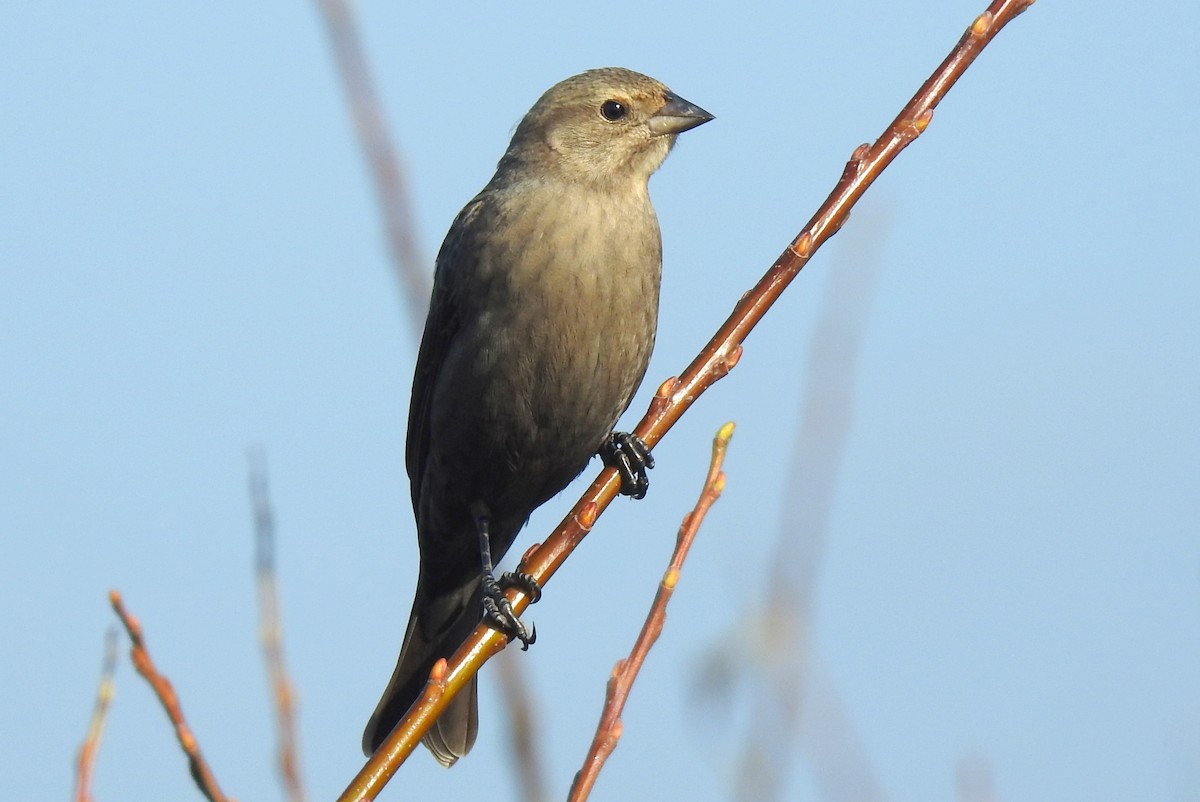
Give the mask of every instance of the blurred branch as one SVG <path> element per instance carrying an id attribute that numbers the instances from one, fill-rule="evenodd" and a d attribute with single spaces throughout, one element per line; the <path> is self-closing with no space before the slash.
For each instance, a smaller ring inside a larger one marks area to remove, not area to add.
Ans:
<path id="1" fill-rule="evenodd" d="M 965 756 L 959 761 L 956 780 L 956 802 L 999 802 L 999 797 L 996 791 L 993 771 L 990 761 L 981 756 Z"/>
<path id="2" fill-rule="evenodd" d="M 575 776 L 567 802 L 582 802 L 587 799 L 604 764 L 614 750 L 622 732 L 621 714 L 637 677 L 650 649 L 659 637 L 666 619 L 666 609 L 681 573 L 684 561 L 708 511 L 719 497 L 725 485 L 725 473 L 721 470 L 729 441 L 735 425 L 731 422 L 721 427 L 714 438 L 710 466 L 699 498 L 693 510 L 685 516 L 678 532 L 676 546 L 647 617 L 628 658 L 623 659 L 616 664 L 607 685 L 605 703 L 593 741 L 581 769 Z"/>
<path id="3" fill-rule="evenodd" d="M 156 694 L 175 730 L 177 739 L 187 758 L 191 775 L 200 790 L 210 802 L 230 802 L 228 798 L 222 793 L 214 775 L 201 753 L 198 743 L 186 722 L 177 696 L 169 680 L 158 672 L 146 647 L 141 627 L 137 619 L 127 612 L 118 591 L 112 590 L 109 595 L 111 605 L 125 628 L 131 640 L 131 660 L 137 671 L 144 677 Z"/>
<path id="4" fill-rule="evenodd" d="M 863 744 L 847 706 L 843 701 L 832 676 L 816 654 L 809 654 L 804 672 L 802 693 L 805 701 L 803 725 L 800 729 L 803 753 L 809 762 L 813 782 L 820 798 L 834 802 L 878 802 L 886 798 L 868 758 Z M 780 773 L 778 764 L 770 769 L 777 779 Z M 786 759 L 781 747 L 774 753 Z M 798 701 L 794 704 L 784 703 L 784 707 L 797 707 Z M 776 798 L 784 796 L 776 789 Z"/>
<path id="5" fill-rule="evenodd" d="M 507 653 L 498 659 L 496 673 L 502 688 L 501 697 L 507 708 L 511 734 L 510 742 L 513 766 L 516 771 L 520 799 L 526 802 L 544 802 L 549 798 L 546 792 L 545 772 L 537 742 L 533 700 L 525 667 L 512 655 Z"/>
<path id="6" fill-rule="evenodd" d="M 84 741 L 78 753 L 76 779 L 75 802 L 90 802 L 93 798 L 91 791 L 93 773 L 108 710 L 115 694 L 114 674 L 116 665 L 118 630 L 111 626 L 106 633 L 104 653 L 95 704 Z"/>
<path id="7" fill-rule="evenodd" d="M 350 7 L 346 0 L 318 0 L 352 116 L 374 183 L 377 197 L 384 219 L 390 254 L 410 319 L 418 339 L 423 328 L 431 286 L 428 264 L 416 241 L 415 228 L 404 172 L 385 125 L 383 112 L 374 88 Z"/>
<path id="8" fill-rule="evenodd" d="M 275 522 L 268 489 L 265 457 L 260 449 L 253 449 L 248 453 L 249 471 L 249 488 L 254 522 L 256 549 L 256 575 L 258 592 L 261 644 L 275 706 L 279 769 L 290 802 L 304 802 L 307 797 L 300 774 L 297 744 L 296 705 L 294 690 L 287 671 L 283 651 L 283 636 L 275 566 Z"/>
<path id="9" fill-rule="evenodd" d="M 749 617 L 763 622 L 752 630 L 762 635 L 747 659 L 736 660 L 733 672 L 753 672 L 751 726 L 743 743 L 741 763 L 734 785 L 737 800 L 780 800 L 795 752 L 794 747 L 801 728 L 811 733 L 805 750 L 819 794 L 827 800 L 876 800 L 884 798 L 856 735 L 848 712 L 842 709 L 829 677 L 818 693 L 810 667 L 815 655 L 810 637 L 817 578 L 826 548 L 828 522 L 854 407 L 856 364 L 866 320 L 880 272 L 882 235 L 859 237 L 853 254 L 842 251 L 832 271 L 828 294 L 811 340 L 808 357 L 808 391 L 803 401 L 784 509 L 762 608 Z M 859 219 L 860 231 L 871 234 L 875 221 Z M 713 649 L 723 656 L 726 649 L 724 637 Z M 812 711 L 804 705 L 806 697 L 819 701 Z"/>
<path id="10" fill-rule="evenodd" d="M 634 431 L 650 446 L 655 445 L 704 391 L 730 371 L 741 356 L 743 341 L 817 250 L 847 219 L 850 209 L 887 166 L 926 129 L 939 102 L 989 42 L 1013 18 L 1031 4 L 1031 0 L 996 0 L 976 19 L 954 48 L 876 142 L 857 147 L 835 188 L 808 223 L 753 288 L 736 304 L 732 314 L 680 377 L 668 379 L 659 388 L 647 413 Z M 343 792 L 342 800 L 374 799 L 446 706 L 449 697 L 458 692 L 487 660 L 506 645 L 503 635 L 481 624 L 448 662 L 443 691 L 432 702 L 418 701 Z M 527 553 L 519 568 L 544 586 L 584 537 L 617 494 L 619 483 L 615 469 L 604 469 L 545 543 Z M 518 616 L 529 604 L 525 595 L 513 589 L 508 595 Z"/>

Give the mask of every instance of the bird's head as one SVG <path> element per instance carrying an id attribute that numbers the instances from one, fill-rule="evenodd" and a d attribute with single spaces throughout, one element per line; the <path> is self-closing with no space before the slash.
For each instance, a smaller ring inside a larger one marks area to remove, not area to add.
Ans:
<path id="1" fill-rule="evenodd" d="M 582 183 L 643 182 L 662 164 L 679 134 L 713 119 L 713 115 L 671 92 L 666 86 L 651 77 L 623 68 L 594 69 L 569 78 L 548 89 L 520 122 L 500 165 L 500 169 L 543 170 L 559 179 Z"/>

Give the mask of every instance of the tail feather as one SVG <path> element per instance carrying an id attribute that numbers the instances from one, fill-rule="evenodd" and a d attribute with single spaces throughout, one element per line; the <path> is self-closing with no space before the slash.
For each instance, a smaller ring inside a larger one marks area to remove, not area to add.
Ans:
<path id="1" fill-rule="evenodd" d="M 479 623 L 481 616 L 478 578 L 472 578 L 468 583 L 431 594 L 423 582 L 419 582 L 403 645 L 392 677 L 364 732 L 362 747 L 366 755 L 373 754 L 421 694 L 433 665 L 439 658 L 451 656 Z M 477 683 L 474 677 L 450 703 L 422 741 L 442 765 L 449 766 L 469 751 L 475 742 L 478 730 Z"/>
<path id="2" fill-rule="evenodd" d="M 472 676 L 467 686 L 460 691 L 421 741 L 431 752 L 437 761 L 444 767 L 450 767 L 461 757 L 466 755 L 474 744 L 478 730 L 477 678 Z"/>

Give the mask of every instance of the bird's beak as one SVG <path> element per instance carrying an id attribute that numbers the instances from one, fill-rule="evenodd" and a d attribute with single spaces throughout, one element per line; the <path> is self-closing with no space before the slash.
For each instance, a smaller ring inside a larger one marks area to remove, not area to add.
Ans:
<path id="1" fill-rule="evenodd" d="M 678 96 L 668 92 L 666 96 L 666 103 L 648 121 L 649 128 L 653 136 L 674 135 L 689 130 L 714 119 L 713 115 L 701 108 Z"/>

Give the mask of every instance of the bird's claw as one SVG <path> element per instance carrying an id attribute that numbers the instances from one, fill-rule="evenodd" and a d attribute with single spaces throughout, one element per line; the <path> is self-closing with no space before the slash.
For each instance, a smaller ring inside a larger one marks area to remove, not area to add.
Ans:
<path id="1" fill-rule="evenodd" d="M 504 590 L 491 574 L 487 573 L 483 577 L 482 581 L 484 620 L 488 625 L 510 638 L 518 640 L 522 643 L 522 650 L 527 650 L 536 640 L 536 627 L 526 627 L 516 614 L 511 604 L 504 594 Z M 509 582 L 511 576 L 526 577 L 522 574 L 505 574 L 500 582 Z M 533 581 L 532 586 L 537 588 L 537 583 Z M 520 583 L 514 586 L 525 588 Z M 540 586 L 536 594 L 540 597 Z"/>
<path id="2" fill-rule="evenodd" d="M 649 482 L 646 470 L 654 467 L 654 460 L 649 448 L 641 438 L 635 434 L 613 431 L 600 447 L 599 454 L 605 465 L 617 471 L 621 481 L 620 493 L 638 499 L 644 498 L 648 490 Z"/>
<path id="3" fill-rule="evenodd" d="M 529 603 L 534 604 L 541 600 L 542 594 L 542 588 L 534 577 L 522 572 L 505 572 L 498 580 L 498 584 L 502 590 L 516 588 L 529 597 Z"/>

